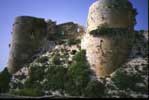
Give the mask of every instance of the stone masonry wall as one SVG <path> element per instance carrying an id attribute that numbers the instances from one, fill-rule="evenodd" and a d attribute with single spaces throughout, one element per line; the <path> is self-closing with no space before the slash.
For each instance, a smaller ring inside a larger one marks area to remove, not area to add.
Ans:
<path id="1" fill-rule="evenodd" d="M 124 27 L 130 27 L 130 29 L 133 29 L 134 25 L 136 22 L 135 18 L 134 17 L 134 16 L 136 13 L 135 9 L 133 9 L 131 3 L 126 0 L 98 0 L 92 4 L 89 9 L 89 11 L 87 23 L 87 32 L 89 32 L 96 29 L 99 26 L 103 26 L 101 25 L 108 27 L 116 28 L 121 27 L 119 28 Z"/>
<path id="2" fill-rule="evenodd" d="M 13 26 L 13 31 L 11 45 L 10 49 L 11 49 L 9 57 L 8 65 L 8 69 L 10 73 L 14 73 L 22 67 L 25 63 L 29 63 L 32 57 L 35 53 L 39 52 L 43 45 L 45 44 L 46 40 L 46 24 L 44 20 L 44 19 L 37 18 L 33 17 L 25 16 L 20 16 L 15 19 L 15 22 Z"/>
<path id="3" fill-rule="evenodd" d="M 52 20 L 45 21 L 44 19 L 40 18 L 33 17 L 27 16 L 20 16 L 15 19 L 15 23 L 13 25 L 12 39 L 10 47 L 10 53 L 8 63 L 8 69 L 10 73 L 14 73 L 17 71 L 26 64 L 27 64 L 40 55 L 40 54 L 50 50 L 55 47 L 56 43 L 57 40 L 58 42 L 61 38 L 61 35 L 63 38 L 61 39 L 65 39 L 76 38 L 84 33 L 83 27 L 79 25 L 72 22 L 65 23 L 57 25 L 55 21 L 54 23 Z"/>
<path id="4" fill-rule="evenodd" d="M 107 76 L 112 73 L 112 72 L 123 64 L 127 59 L 131 46 L 131 42 L 129 41 L 133 40 L 133 30 L 135 22 L 136 11 L 133 8 L 131 4 L 128 0 L 98 0 L 92 4 L 89 10 L 89 12 L 87 22 L 87 32 L 84 36 L 82 40 L 81 47 L 86 50 L 87 54 L 86 54 L 88 61 L 90 64 L 92 70 L 93 70 L 97 77 L 102 77 Z M 115 31 L 108 31 L 107 33 L 97 32 L 105 28 L 107 30 L 111 28 Z M 94 30 L 98 30 L 98 31 L 94 33 L 97 35 L 92 34 L 92 30 L 93 32 Z M 121 31 L 117 32 L 116 31 L 116 30 L 120 30 L 118 29 L 122 29 Z M 126 32 L 122 30 L 126 30 Z"/>

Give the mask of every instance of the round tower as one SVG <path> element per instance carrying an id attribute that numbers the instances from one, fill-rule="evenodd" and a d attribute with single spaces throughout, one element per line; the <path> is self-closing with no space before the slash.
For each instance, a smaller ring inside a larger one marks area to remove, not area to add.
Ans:
<path id="1" fill-rule="evenodd" d="M 46 24 L 44 20 L 45 19 L 38 18 L 27 16 L 18 16 L 20 17 L 16 17 L 15 22 L 13 25 L 12 39 L 11 42 L 10 53 L 8 63 L 8 68 L 9 72 L 13 74 L 14 73 L 20 69 L 24 64 L 29 63 L 33 55 L 40 51 L 44 44 L 45 44 L 46 32 Z"/>
<path id="2" fill-rule="evenodd" d="M 89 11 L 87 23 L 87 31 L 89 32 L 96 29 L 98 28 L 96 27 L 103 26 L 114 28 L 129 28 L 133 30 L 134 26 L 136 23 L 136 21 L 134 15 L 136 14 L 136 10 L 134 9 L 133 8 L 131 3 L 127 0 L 98 0 L 92 4 L 89 9 Z"/>
<path id="3" fill-rule="evenodd" d="M 81 47 L 86 50 L 86 54 L 87 58 L 92 70 L 95 72 L 97 77 L 109 76 L 113 71 L 119 67 L 126 61 L 131 48 L 131 44 L 133 39 L 133 34 L 134 26 L 136 22 L 135 18 L 136 14 L 137 14 L 135 9 L 133 9 L 132 4 L 127 0 L 97 0 L 97 1 L 93 3 L 89 9 L 89 12 L 87 22 L 87 32 L 84 36 L 82 40 Z"/>

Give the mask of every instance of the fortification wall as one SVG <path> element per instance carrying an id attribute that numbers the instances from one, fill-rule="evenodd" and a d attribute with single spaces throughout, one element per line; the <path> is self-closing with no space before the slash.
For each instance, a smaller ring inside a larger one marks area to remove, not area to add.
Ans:
<path id="1" fill-rule="evenodd" d="M 55 40 L 55 35 L 57 32 L 57 27 L 56 22 L 52 21 L 53 20 L 49 20 L 45 23 L 47 23 L 47 39 L 50 40 Z"/>
<path id="2" fill-rule="evenodd" d="M 65 23 L 57 25 L 57 33 L 59 33 L 65 36 L 63 37 L 65 38 L 73 38 L 78 36 L 79 34 L 79 29 L 80 29 L 79 25 L 72 22 L 67 22 L 69 23 Z"/>
<path id="3" fill-rule="evenodd" d="M 81 45 L 82 49 L 85 49 L 86 51 L 86 53 L 87 59 L 90 65 L 92 70 L 94 71 L 98 78 L 99 77 L 108 76 L 124 63 L 127 59 L 128 55 L 129 57 L 129 51 L 130 53 L 133 37 L 134 36 L 130 36 L 131 33 L 127 32 L 125 32 L 121 34 L 117 33 L 116 34 L 112 36 L 113 35 L 100 35 L 100 37 L 92 35 L 93 34 L 85 34 L 82 40 Z"/>
<path id="4" fill-rule="evenodd" d="M 135 14 L 136 14 L 131 4 L 128 0 L 98 0 L 90 7 L 88 17 L 88 21 L 87 19 L 88 24 L 87 28 L 87 32 L 84 36 L 81 43 L 81 47 L 86 50 L 86 54 L 87 58 L 92 70 L 94 71 L 97 77 L 102 77 L 110 75 L 113 71 L 122 65 L 127 59 L 128 55 L 130 51 L 133 38 L 133 29 L 135 22 Z M 104 32 L 100 30 L 103 29 L 104 31 L 104 27 L 108 32 Z M 109 31 L 108 28 L 112 28 L 114 30 Z M 94 30 L 99 30 L 94 32 L 93 33 Z M 123 30 L 118 30 L 121 29 Z"/>
<path id="5" fill-rule="evenodd" d="M 44 19 L 40 18 L 33 17 L 27 16 L 19 16 L 18 18 L 17 16 L 13 25 L 12 39 L 11 44 L 9 57 L 8 64 L 8 69 L 10 73 L 14 73 L 17 71 L 26 64 L 27 64 L 37 57 L 39 55 L 44 52 L 52 50 L 52 48 L 54 48 L 56 44 L 56 41 L 60 41 L 62 35 L 63 37 L 62 39 L 76 38 L 77 37 L 81 34 L 79 33 L 83 33 L 83 28 L 79 25 L 72 22 L 56 25 L 56 22 L 54 22 L 51 20 L 45 21 Z"/>
<path id="6" fill-rule="evenodd" d="M 40 51 L 44 45 L 46 41 L 46 24 L 44 20 L 44 19 L 32 17 L 26 16 L 20 16 L 16 18 L 14 23 L 13 25 L 13 29 L 11 45 L 9 58 L 8 65 L 8 69 L 10 73 L 14 73 L 22 67 L 24 67 L 22 66 L 30 61 L 33 55 L 39 52 L 41 52 Z"/>
<path id="7" fill-rule="evenodd" d="M 136 22 L 135 18 L 136 10 L 132 8 L 132 6 L 130 2 L 127 1 L 129 0 L 98 0 L 92 4 L 89 9 L 89 11 L 87 23 L 87 32 L 89 32 L 96 29 L 101 26 L 109 27 L 114 28 L 124 28 L 122 27 L 126 28 L 129 28 L 133 30 L 134 29 L 134 25 Z"/>

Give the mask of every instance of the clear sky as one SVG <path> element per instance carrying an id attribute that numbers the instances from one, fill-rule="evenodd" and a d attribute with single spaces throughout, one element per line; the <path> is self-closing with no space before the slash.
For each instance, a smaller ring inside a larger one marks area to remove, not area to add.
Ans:
<path id="1" fill-rule="evenodd" d="M 55 21 L 57 21 L 57 23 L 61 23 L 71 21 L 78 23 L 85 26 L 86 24 L 86 22 L 88 11 L 89 6 L 96 0 L 0 0 L 0 71 L 5 67 L 8 59 L 9 50 L 8 45 L 10 43 L 11 37 L 12 25 L 16 16 L 20 16 L 24 15 L 31 16 L 39 17 L 47 19 L 51 19 Z M 138 23 L 135 28 L 136 30 L 140 30 L 145 29 L 143 30 L 148 30 L 148 0 L 130 0 L 133 4 L 135 9 L 136 7 L 137 9 L 139 14 L 137 17 L 137 23 Z"/>

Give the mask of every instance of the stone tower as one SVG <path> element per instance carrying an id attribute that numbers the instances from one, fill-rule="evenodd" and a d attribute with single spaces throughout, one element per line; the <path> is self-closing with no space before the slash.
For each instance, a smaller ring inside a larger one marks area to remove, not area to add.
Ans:
<path id="1" fill-rule="evenodd" d="M 9 57 L 8 64 L 8 68 L 9 72 L 13 74 L 14 73 L 20 69 L 23 65 L 31 61 L 32 56 L 41 50 L 42 46 L 44 46 L 44 45 L 46 41 L 46 24 L 44 20 L 45 19 L 38 18 L 27 16 L 20 16 L 15 19 L 15 23 L 13 25 L 12 39 L 11 44 Z"/>
<path id="2" fill-rule="evenodd" d="M 132 4 L 127 0 L 98 0 L 92 4 L 89 9 L 89 12 L 87 22 L 87 32 L 84 36 L 82 40 L 81 47 L 86 50 L 86 55 L 92 70 L 94 71 L 97 77 L 102 77 L 107 76 L 112 73 L 112 72 L 123 64 L 126 60 L 128 56 L 129 52 L 131 48 L 131 44 L 133 39 L 133 34 L 134 26 L 136 22 L 135 18 L 136 14 L 137 14 L 135 9 L 133 9 Z"/>

